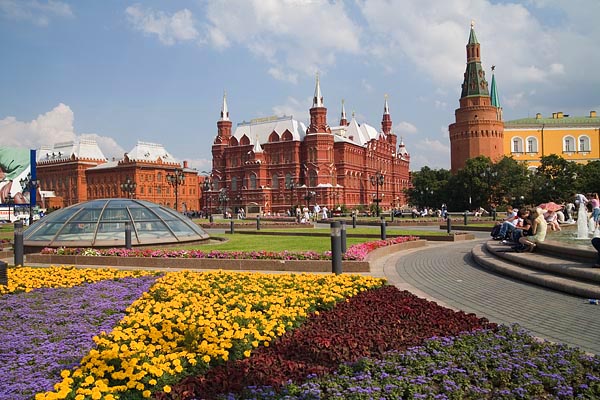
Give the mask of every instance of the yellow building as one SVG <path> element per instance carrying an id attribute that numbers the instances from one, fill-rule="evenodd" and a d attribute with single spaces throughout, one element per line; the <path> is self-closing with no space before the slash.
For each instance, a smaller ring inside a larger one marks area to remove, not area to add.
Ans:
<path id="1" fill-rule="evenodd" d="M 562 112 L 553 113 L 551 117 L 544 118 L 539 112 L 534 118 L 526 118 L 504 122 L 504 144 L 505 154 L 512 157 L 518 161 L 526 161 L 530 168 L 539 167 L 541 157 L 555 154 L 562 157 L 566 160 L 581 163 L 585 163 L 595 160 L 600 160 L 600 119 L 595 111 L 591 111 L 588 116 L 580 117 L 572 117 Z"/>

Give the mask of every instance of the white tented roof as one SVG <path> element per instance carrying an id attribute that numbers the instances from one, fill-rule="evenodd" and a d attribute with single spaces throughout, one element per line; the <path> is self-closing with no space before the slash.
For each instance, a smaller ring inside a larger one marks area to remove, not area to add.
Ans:
<path id="1" fill-rule="evenodd" d="M 179 163 L 179 161 L 169 154 L 166 150 L 162 144 L 151 143 L 147 142 L 138 141 L 136 145 L 127 155 L 130 160 L 145 161 L 156 161 L 160 158 L 167 163 Z"/>
<path id="2" fill-rule="evenodd" d="M 249 122 L 244 122 L 238 124 L 233 135 L 238 141 L 245 135 L 251 140 L 249 141 L 256 143 L 257 139 L 260 144 L 267 143 L 270 135 L 274 130 L 280 137 L 287 130 L 291 133 L 294 141 L 300 141 L 304 139 L 306 132 L 306 127 L 304 123 L 296 120 L 291 116 L 285 116 L 281 117 L 270 117 L 255 119 Z"/>
<path id="3" fill-rule="evenodd" d="M 37 153 L 37 160 L 41 162 L 52 160 L 67 160 L 73 155 L 77 158 L 81 159 L 100 160 L 106 160 L 106 158 L 102 152 L 94 139 L 80 138 L 74 141 L 62 142 L 57 143 L 52 146 L 42 146 Z"/>
<path id="4" fill-rule="evenodd" d="M 375 128 L 365 123 L 359 125 L 355 118 L 352 118 L 348 126 L 331 127 L 331 131 L 336 135 L 336 139 L 346 141 L 362 146 L 366 145 L 371 140 L 377 138 L 378 132 Z"/>

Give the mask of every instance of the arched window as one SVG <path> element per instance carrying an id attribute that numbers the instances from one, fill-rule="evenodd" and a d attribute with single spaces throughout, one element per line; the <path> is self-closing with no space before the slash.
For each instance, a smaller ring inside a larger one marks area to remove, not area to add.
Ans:
<path id="1" fill-rule="evenodd" d="M 523 142 L 521 138 L 517 137 L 516 137 L 512 139 L 512 153 L 523 153 Z"/>
<path id="2" fill-rule="evenodd" d="M 527 140 L 527 152 L 530 153 L 536 153 L 538 152 L 537 139 L 534 137 L 528 137 Z"/>
<path id="3" fill-rule="evenodd" d="M 256 189 L 257 187 L 257 181 L 256 176 L 255 174 L 251 174 L 250 177 L 250 188 L 252 189 Z"/>
<path id="4" fill-rule="evenodd" d="M 157 175 L 157 182 L 161 182 L 162 180 L 162 174 L 160 171 Z"/>
<path id="5" fill-rule="evenodd" d="M 309 186 L 311 187 L 315 187 L 317 184 L 317 175 L 316 171 L 312 170 L 309 173 Z"/>
<path id="6" fill-rule="evenodd" d="M 563 152 L 572 152 L 576 151 L 575 146 L 575 139 L 571 136 L 565 136 L 563 140 Z"/>
<path id="7" fill-rule="evenodd" d="M 285 187 L 287 188 L 289 187 L 292 180 L 292 178 L 291 174 L 287 173 L 285 177 Z"/>
<path id="8" fill-rule="evenodd" d="M 579 152 L 590 152 L 591 150 L 590 142 L 590 138 L 586 136 L 580 136 L 579 139 Z"/>
<path id="9" fill-rule="evenodd" d="M 213 190 L 217 191 L 220 190 L 220 179 L 218 177 L 214 177 L 213 182 Z"/>
<path id="10" fill-rule="evenodd" d="M 232 177 L 231 182 L 231 190 L 233 191 L 237 191 L 237 177 Z"/>
<path id="11" fill-rule="evenodd" d="M 276 173 L 272 176 L 272 180 L 271 185 L 273 189 L 278 189 L 279 187 L 279 178 L 277 173 Z"/>

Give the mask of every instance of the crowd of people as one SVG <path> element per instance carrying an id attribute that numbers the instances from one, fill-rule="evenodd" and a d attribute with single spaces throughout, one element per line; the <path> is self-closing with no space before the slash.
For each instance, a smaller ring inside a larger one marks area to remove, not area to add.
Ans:
<path id="1" fill-rule="evenodd" d="M 583 194 L 573 193 L 571 197 L 574 201 L 563 204 L 559 204 L 552 202 L 543 203 L 536 207 L 518 209 L 508 206 L 506 217 L 502 221 L 498 221 L 492 230 L 491 234 L 494 240 L 498 240 L 505 244 L 511 245 L 516 252 L 533 252 L 538 243 L 545 241 L 548 230 L 555 231 L 561 231 L 561 224 L 574 224 L 576 220 L 582 218 L 586 223 L 590 220 L 590 230 L 596 231 L 599 227 L 600 211 L 600 201 L 597 193 L 593 193 L 587 196 Z M 594 246 L 598 246 L 600 252 L 600 239 L 595 242 Z M 600 268 L 600 256 L 596 266 Z"/>

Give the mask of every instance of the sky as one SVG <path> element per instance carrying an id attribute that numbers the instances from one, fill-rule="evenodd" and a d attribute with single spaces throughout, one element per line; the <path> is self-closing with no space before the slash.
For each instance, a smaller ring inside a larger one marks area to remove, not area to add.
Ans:
<path id="1" fill-rule="evenodd" d="M 106 157 L 120 159 L 140 141 L 162 144 L 174 157 L 203 172 L 211 169 L 211 149 L 225 91 L 232 124 L 257 118 L 285 114 L 307 123 L 315 86 L 315 77 L 318 72 L 330 126 L 338 125 L 342 98 L 349 118 L 354 112 L 358 122 L 380 128 L 386 94 L 395 133 L 402 138 L 411 156 L 410 170 L 450 168 L 449 124 L 453 123 L 466 64 L 466 46 L 472 21 L 481 47 L 481 59 L 489 82 L 493 64 L 505 121 L 561 111 L 572 116 L 586 116 L 592 110 L 600 111 L 600 0 L 528 0 L 524 1 L 480 0 L 223 0 L 132 1 L 122 0 L 0 0 L 0 143 L 5 146 L 34 148 L 84 137 L 95 138 Z"/>

